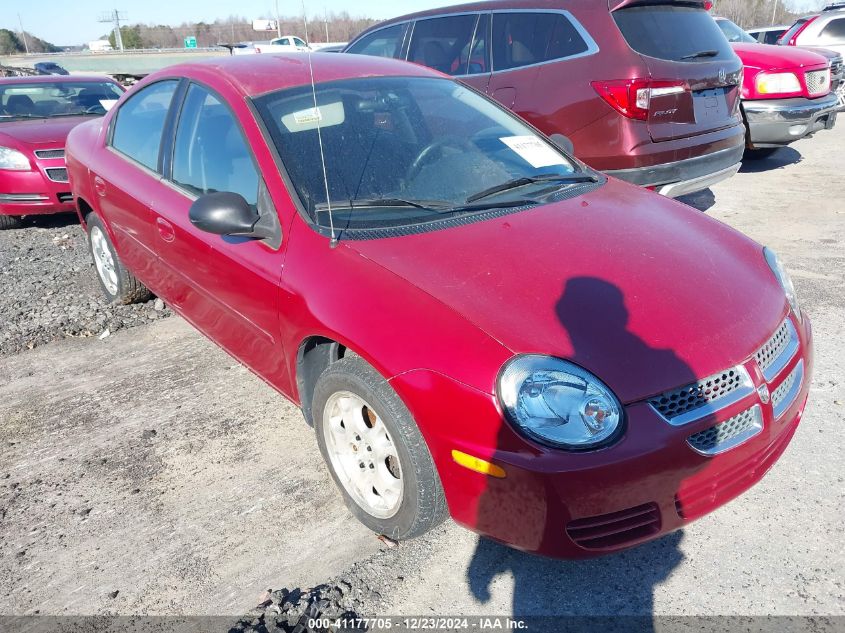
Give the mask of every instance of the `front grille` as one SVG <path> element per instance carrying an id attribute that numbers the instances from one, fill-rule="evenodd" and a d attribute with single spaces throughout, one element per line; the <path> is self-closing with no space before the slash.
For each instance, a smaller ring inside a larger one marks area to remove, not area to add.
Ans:
<path id="1" fill-rule="evenodd" d="M 746 370 L 739 366 L 675 390 L 669 391 L 649 400 L 650 405 L 665 419 L 672 424 L 678 426 L 700 418 L 748 395 L 754 390 Z"/>
<path id="2" fill-rule="evenodd" d="M 773 409 L 773 413 L 776 420 L 782 416 L 793 403 L 800 392 L 804 376 L 804 363 L 802 358 L 786 378 L 771 394 L 771 401 Z"/>
<path id="3" fill-rule="evenodd" d="M 755 359 L 767 381 L 770 381 L 778 375 L 798 350 L 798 339 L 796 329 L 788 317 L 781 325 L 775 333 L 755 354 Z"/>
<path id="4" fill-rule="evenodd" d="M 839 58 L 831 62 L 831 76 L 834 77 L 838 76 L 842 72 L 843 68 L 843 59 Z"/>
<path id="5" fill-rule="evenodd" d="M 73 194 L 70 192 L 62 192 L 57 194 L 57 198 L 60 203 L 69 203 L 73 202 Z"/>
<path id="6" fill-rule="evenodd" d="M 806 73 L 805 76 L 808 92 L 812 95 L 826 95 L 830 90 L 831 73 L 829 69 L 826 69 L 821 71 L 811 71 Z"/>
<path id="7" fill-rule="evenodd" d="M 34 154 L 37 158 L 46 159 L 50 159 L 65 158 L 65 149 L 52 149 L 50 150 L 35 150 Z"/>
<path id="8" fill-rule="evenodd" d="M 606 550 L 619 548 L 645 539 L 656 534 L 660 531 L 661 523 L 659 509 L 655 503 L 649 503 L 643 505 L 612 513 L 572 521 L 568 525 L 566 530 L 570 538 L 580 547 L 592 550 Z"/>
<path id="9" fill-rule="evenodd" d="M 687 443 L 698 453 L 709 456 L 716 455 L 736 447 L 760 433 L 763 429 L 762 418 L 762 411 L 759 405 L 755 406 L 723 422 L 691 436 L 687 439 Z"/>
<path id="10" fill-rule="evenodd" d="M 68 182 L 68 173 L 66 168 L 51 168 L 45 170 L 47 175 L 49 179 L 55 182 L 61 182 L 65 183 Z"/>
<path id="11" fill-rule="evenodd" d="M 752 457 L 742 460 L 734 466 L 704 479 L 683 484 L 675 498 L 676 511 L 681 518 L 689 520 L 698 518 L 736 497 L 749 488 L 769 470 L 786 449 L 797 428 L 797 421 L 785 431 L 771 444 Z"/>

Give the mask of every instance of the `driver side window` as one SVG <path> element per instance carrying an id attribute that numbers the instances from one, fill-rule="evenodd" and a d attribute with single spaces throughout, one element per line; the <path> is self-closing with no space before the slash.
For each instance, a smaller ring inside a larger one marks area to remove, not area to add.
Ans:
<path id="1" fill-rule="evenodd" d="M 149 85 L 142 89 L 126 101 L 117 113 L 112 131 L 111 146 L 116 150 L 152 170 L 157 170 L 161 139 L 169 107 L 178 84 L 177 80 L 166 80 Z"/>

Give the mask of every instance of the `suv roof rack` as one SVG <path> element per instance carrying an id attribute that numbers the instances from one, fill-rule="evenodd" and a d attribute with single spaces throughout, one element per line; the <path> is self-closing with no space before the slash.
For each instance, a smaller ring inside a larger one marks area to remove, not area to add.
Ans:
<path id="1" fill-rule="evenodd" d="M 837 2 L 833 2 L 829 4 L 824 7 L 823 12 L 845 10 L 845 1 L 839 1 Z"/>

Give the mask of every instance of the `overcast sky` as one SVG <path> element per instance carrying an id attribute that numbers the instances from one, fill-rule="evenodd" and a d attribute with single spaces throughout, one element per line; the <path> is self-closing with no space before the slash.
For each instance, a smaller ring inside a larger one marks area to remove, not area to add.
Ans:
<path id="1" fill-rule="evenodd" d="M 15 0 L 0 0 L 0 27 L 19 31 L 18 14 L 25 30 L 57 45 L 79 44 L 94 39 L 107 32 L 110 26 L 98 23 L 100 15 L 116 8 L 125 12 L 130 22 L 177 25 L 189 21 L 209 21 L 235 14 L 251 19 L 263 16 L 270 17 L 274 15 L 274 0 L 239 0 L 235 2 L 219 0 L 33 0 L 26 2 Z M 380 19 L 424 9 L 458 3 L 443 0 L 357 0 L 351 13 Z M 350 0 L 306 0 L 309 14 L 321 14 L 326 8 L 329 12 L 349 10 Z M 279 0 L 279 11 L 283 15 L 301 15 L 302 0 Z M 808 10 L 824 4 L 824 0 L 783 0 L 800 10 Z"/>

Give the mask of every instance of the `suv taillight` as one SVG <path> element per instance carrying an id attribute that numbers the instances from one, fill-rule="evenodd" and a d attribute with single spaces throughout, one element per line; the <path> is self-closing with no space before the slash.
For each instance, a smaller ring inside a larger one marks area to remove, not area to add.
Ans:
<path id="1" fill-rule="evenodd" d="M 621 114 L 629 118 L 644 121 L 648 120 L 651 98 L 679 94 L 689 91 L 687 83 L 683 81 L 658 81 L 646 79 L 628 79 L 622 80 L 595 81 L 591 84 L 598 94 L 610 105 Z"/>
<path id="2" fill-rule="evenodd" d="M 792 46 L 796 46 L 798 37 L 802 34 L 805 29 L 816 20 L 820 16 L 815 16 L 810 18 L 802 25 L 799 28 L 789 40 L 787 45 Z"/>

